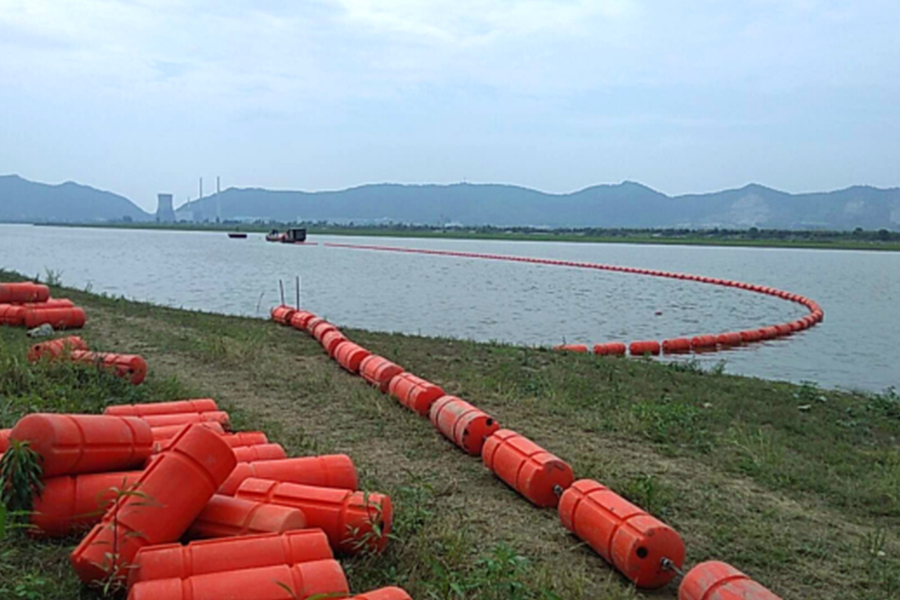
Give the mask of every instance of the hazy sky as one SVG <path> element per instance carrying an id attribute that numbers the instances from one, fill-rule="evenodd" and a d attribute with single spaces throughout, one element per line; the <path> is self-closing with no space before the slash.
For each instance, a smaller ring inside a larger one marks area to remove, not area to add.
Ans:
<path id="1" fill-rule="evenodd" d="M 203 176 L 207 194 L 220 174 L 224 185 L 314 190 L 339 188 L 372 182 L 509 182 L 562 193 L 597 183 L 635 179 L 667 193 L 715 190 L 754 181 L 791 191 L 831 189 L 858 183 L 900 186 L 900 2 L 896 0 L 528 0 L 409 0 L 233 1 L 0 0 L 0 171 L 48 182 L 74 180 L 125 194 L 146 209 L 154 209 L 157 191 L 174 191 L 177 204 L 197 195 L 197 177 Z"/>

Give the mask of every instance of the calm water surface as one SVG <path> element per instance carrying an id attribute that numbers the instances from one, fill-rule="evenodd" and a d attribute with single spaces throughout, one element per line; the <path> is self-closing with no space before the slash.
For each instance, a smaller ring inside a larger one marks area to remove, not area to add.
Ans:
<path id="1" fill-rule="evenodd" d="M 61 271 L 65 285 L 178 307 L 261 317 L 279 300 L 278 279 L 284 279 L 290 300 L 294 297 L 294 276 L 302 277 L 302 305 L 338 324 L 368 329 L 536 345 L 661 338 L 754 328 L 803 316 L 805 309 L 792 303 L 735 289 L 635 275 L 471 259 L 272 244 L 253 234 L 246 240 L 229 240 L 224 233 L 114 230 L 0 225 L 0 267 L 43 276 L 47 268 Z M 768 285 L 811 297 L 822 305 L 827 316 L 820 326 L 788 338 L 698 357 L 706 364 L 726 360 L 728 372 L 795 381 L 811 380 L 825 386 L 879 390 L 900 384 L 900 253 L 771 249 L 372 238 L 335 238 L 318 235 L 315 240 L 504 254 L 597 262 L 707 275 Z"/>

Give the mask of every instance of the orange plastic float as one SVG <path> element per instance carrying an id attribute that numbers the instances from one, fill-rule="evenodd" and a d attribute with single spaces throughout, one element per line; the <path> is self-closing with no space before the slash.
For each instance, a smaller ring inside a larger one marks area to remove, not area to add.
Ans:
<path id="1" fill-rule="evenodd" d="M 295 308 L 285 305 L 280 305 L 271 309 L 271 319 L 283 325 L 289 325 L 291 318 L 296 311 Z"/>
<path id="2" fill-rule="evenodd" d="M 322 321 L 312 328 L 310 332 L 315 339 L 321 343 L 324 336 L 328 333 L 334 331 L 339 331 L 337 327 L 333 324 L 326 321 Z"/>
<path id="3" fill-rule="evenodd" d="M 233 537 L 255 534 L 272 533 L 280 534 L 288 531 L 304 529 L 306 525 L 305 515 L 297 509 L 240 499 L 215 493 L 187 530 L 187 536 L 193 539 Z"/>
<path id="4" fill-rule="evenodd" d="M 260 461 L 287 459 L 287 455 L 282 445 L 275 443 L 265 443 L 267 444 L 252 445 L 248 446 L 232 447 L 237 462 L 242 463 L 246 463 Z"/>
<path id="5" fill-rule="evenodd" d="M 153 451 L 153 437 L 149 426 L 138 418 L 95 415 L 75 415 L 40 413 L 32 413 L 20 419 L 11 431 L 10 439 L 29 442 L 32 449 L 42 457 L 43 476 L 50 477 L 57 475 L 116 471 L 139 468 Z"/>
<path id="6" fill-rule="evenodd" d="M 188 424 L 176 424 L 172 425 L 151 427 L 151 431 L 153 436 L 154 442 L 163 442 L 172 438 Z M 196 424 L 207 428 L 222 436 L 226 435 L 224 429 L 220 423 L 209 421 Z"/>
<path id="7" fill-rule="evenodd" d="M 219 494 L 234 495 L 241 483 L 248 478 L 254 478 L 332 488 L 356 490 L 358 486 L 358 476 L 354 465 L 349 456 L 341 454 L 313 457 L 306 457 L 261 461 L 238 464 L 220 488 Z"/>
<path id="8" fill-rule="evenodd" d="M 99 368 L 108 370 L 116 376 L 127 380 L 135 385 L 142 383 L 146 375 L 147 367 L 146 363 L 142 357 L 136 355 L 105 353 L 99 353 L 82 350 L 73 350 L 68 357 L 74 362 L 93 365 Z"/>
<path id="9" fill-rule="evenodd" d="M 564 351 L 578 353 L 587 353 L 588 349 L 587 345 L 579 344 L 562 344 L 554 347 L 554 350 L 560 351 Z"/>
<path id="10" fill-rule="evenodd" d="M 86 530 L 100 521 L 115 498 L 115 490 L 124 491 L 130 490 L 141 476 L 141 471 L 128 471 L 124 472 L 98 473 L 53 477 L 45 479 L 43 492 L 34 498 L 32 513 L 30 517 L 33 528 L 29 530 L 29 534 L 38 537 L 62 537 L 80 530 Z"/>
<path id="11" fill-rule="evenodd" d="M 35 308 L 68 308 L 76 306 L 71 300 L 64 298 L 49 298 L 44 302 L 33 302 L 20 304 L 26 309 Z"/>
<path id="12" fill-rule="evenodd" d="M 403 368 L 395 364 L 380 356 L 375 355 L 371 355 L 360 362 L 359 373 L 366 381 L 379 388 L 385 394 L 388 390 L 392 379 L 404 372 Z"/>
<path id="13" fill-rule="evenodd" d="M 151 427 L 156 428 L 168 426 L 182 426 L 190 424 L 197 424 L 207 422 L 215 422 L 227 429 L 229 422 L 229 414 L 223 411 L 212 411 L 201 413 L 183 413 L 156 415 L 145 415 L 147 416 L 138 417 L 148 423 Z"/>
<path id="14" fill-rule="evenodd" d="M 447 438 L 469 454 L 476 456 L 480 455 L 486 439 L 499 429 L 499 425 L 491 416 L 458 397 L 446 395 L 440 398 L 432 404 L 429 414 L 432 424 Z"/>
<path id="15" fill-rule="evenodd" d="M 427 416 L 433 403 L 445 394 L 443 389 L 433 383 L 409 373 L 404 372 L 394 377 L 391 381 L 389 387 L 389 393 L 395 397 L 402 405 L 422 416 Z"/>
<path id="16" fill-rule="evenodd" d="M 483 463 L 501 479 L 537 506 L 546 507 L 556 507 L 559 501 L 559 495 L 572 484 L 574 478 L 572 468 L 566 463 L 523 436 L 510 430 L 498 430 L 486 439 L 482 452 Z"/>
<path id="17" fill-rule="evenodd" d="M 289 321 L 290 326 L 299 330 L 305 330 L 307 322 L 317 316 L 312 313 L 307 311 L 298 310 L 293 313 Z"/>
<path id="18" fill-rule="evenodd" d="M 135 584 L 128 595 L 128 600 L 199 600 L 210 599 L 273 600 L 297 600 L 335 598 L 346 597 L 349 592 L 347 580 L 339 563 L 333 559 L 289 565 L 261 567 L 203 575 L 195 575 L 185 579 L 163 579 L 147 581 Z"/>
<path id="19" fill-rule="evenodd" d="M 679 600 L 782 600 L 778 596 L 730 565 L 722 562 L 712 561 L 698 564 L 686 574 L 679 587 Z"/>
<path id="20" fill-rule="evenodd" d="M 251 478 L 242 482 L 235 494 L 237 498 L 280 505 L 300 509 L 305 516 L 309 527 L 322 529 L 328 537 L 332 547 L 346 554 L 355 554 L 365 550 L 381 551 L 385 548 L 391 530 L 393 510 L 390 498 L 382 494 L 360 492 Z"/>
<path id="21" fill-rule="evenodd" d="M 338 329 L 334 329 L 324 334 L 320 342 L 324 349 L 325 349 L 329 356 L 333 358 L 337 347 L 342 343 L 348 341 L 346 337 Z"/>
<path id="22" fill-rule="evenodd" d="M 743 342 L 748 343 L 757 342 L 762 340 L 762 332 L 759 330 L 744 330 L 739 333 Z"/>
<path id="23" fill-rule="evenodd" d="M 697 335 L 691 339 L 691 345 L 693 350 L 698 351 L 713 350 L 717 348 L 718 342 L 717 336 L 709 334 Z"/>
<path id="24" fill-rule="evenodd" d="M 667 339 L 662 341 L 661 348 L 664 353 L 669 354 L 689 352 L 692 347 L 690 339 L 684 338 L 676 338 L 672 339 Z"/>
<path id="25" fill-rule="evenodd" d="M 335 351 L 334 358 L 344 369 L 352 373 L 357 374 L 363 361 L 371 355 L 371 352 L 352 342 L 348 341 L 338 345 Z"/>
<path id="26" fill-rule="evenodd" d="M 629 352 L 632 356 L 655 355 L 659 355 L 661 350 L 660 342 L 653 340 L 649 340 L 647 341 L 635 341 L 630 343 L 629 348 Z"/>
<path id="27" fill-rule="evenodd" d="M 15 283 L 0 283 L 0 303 L 8 303 L 13 304 L 45 302 L 49 299 L 50 292 L 48 286 L 29 282 L 19 282 Z"/>
<path id="28" fill-rule="evenodd" d="M 9 447 L 9 440 L 12 429 L 0 429 L 0 452 L 5 452 Z"/>
<path id="29" fill-rule="evenodd" d="M 104 414 L 123 416 L 135 416 L 142 417 L 152 415 L 215 412 L 219 410 L 216 401 L 210 398 L 202 398 L 176 401 L 140 404 L 107 406 L 104 410 Z"/>
<path id="30" fill-rule="evenodd" d="M 725 333 L 719 334 L 716 338 L 718 345 L 723 346 L 732 346 L 741 345 L 743 341 L 742 335 L 738 332 L 729 332 Z"/>
<path id="31" fill-rule="evenodd" d="M 359 595 L 354 596 L 349 600 L 412 600 L 411 596 L 403 589 L 396 587 L 386 587 Z"/>
<path id="32" fill-rule="evenodd" d="M 241 432 L 229 434 L 224 434 L 221 438 L 233 448 L 261 445 L 269 443 L 267 436 L 264 432 L 253 431 L 251 432 Z"/>
<path id="33" fill-rule="evenodd" d="M 129 587 L 141 582 L 164 579 L 186 579 L 196 575 L 203 575 L 278 565 L 290 565 L 332 559 L 333 555 L 327 537 L 321 530 L 315 529 L 289 531 L 282 534 L 262 534 L 191 542 L 184 546 L 180 544 L 169 544 L 146 547 L 140 550 L 135 558 L 134 568 L 130 570 L 128 581 Z"/>
<path id="34" fill-rule="evenodd" d="M 0 325 L 5 325 L 19 327 L 24 326 L 24 321 L 25 309 L 23 306 L 7 304 L 0 304 Z"/>
<path id="35" fill-rule="evenodd" d="M 626 344 L 619 342 L 607 342 L 609 343 L 595 344 L 593 347 L 593 351 L 595 355 L 602 355 L 623 356 L 626 354 L 627 348 Z"/>
<path id="36" fill-rule="evenodd" d="M 196 426 L 186 428 L 175 437 L 170 449 L 156 456 L 148 465 L 133 487 L 142 495 L 126 497 L 110 510 L 70 555 L 71 562 L 79 578 L 86 583 L 96 582 L 109 576 L 122 577 L 139 549 L 146 546 L 176 541 L 180 538 L 236 465 L 232 449 L 215 433 L 205 428 Z M 127 417 L 96 417 L 106 419 L 131 419 Z M 117 556 L 110 556 L 112 547 L 117 549 Z M 116 518 L 116 528 L 111 527 L 112 519 Z"/>
<path id="37" fill-rule="evenodd" d="M 316 316 L 312 318 L 307 320 L 304 330 L 311 335 L 312 335 L 315 328 L 319 325 L 323 323 L 327 323 L 326 319 Z"/>
<path id="38" fill-rule="evenodd" d="M 579 480 L 572 484 L 561 496 L 558 509 L 560 518 L 564 526 L 589 545 L 608 562 L 639 587 L 646 588 L 658 588 L 668 583 L 676 574 L 674 570 L 665 566 L 663 561 L 666 559 L 679 570 L 683 565 L 685 550 L 682 539 L 673 529 L 616 494 L 604 486 L 592 480 Z"/>
<path id="39" fill-rule="evenodd" d="M 47 324 L 51 325 L 54 329 L 76 329 L 84 327 L 86 320 L 86 316 L 84 310 L 77 307 L 66 307 L 62 308 L 26 308 L 23 316 L 24 322 L 24 326 L 29 329 L 41 326 Z"/>
<path id="40" fill-rule="evenodd" d="M 67 352 L 71 352 L 75 350 L 88 350 L 88 346 L 82 338 L 77 336 L 70 336 L 32 345 L 28 352 L 27 357 L 28 362 L 37 362 L 43 357 L 58 358 Z"/>

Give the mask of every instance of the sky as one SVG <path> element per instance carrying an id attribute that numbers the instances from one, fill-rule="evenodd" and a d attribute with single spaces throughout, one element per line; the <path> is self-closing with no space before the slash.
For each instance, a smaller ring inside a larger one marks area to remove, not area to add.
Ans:
<path id="1" fill-rule="evenodd" d="M 123 194 L 147 210 L 155 210 L 157 192 L 174 192 L 177 205 L 197 196 L 200 176 L 208 195 L 221 175 L 222 186 L 323 190 L 380 182 L 420 183 L 493 182 L 517 184 L 550 192 L 568 192 L 599 183 L 636 180 L 668 194 L 712 191 L 755 182 L 792 192 L 835 189 L 857 184 L 900 186 L 900 3 L 895 0 L 326 0 L 290 2 L 227 0 L 185 2 L 174 0 L 0 0 L 0 171 L 51 184 L 71 180 Z"/>

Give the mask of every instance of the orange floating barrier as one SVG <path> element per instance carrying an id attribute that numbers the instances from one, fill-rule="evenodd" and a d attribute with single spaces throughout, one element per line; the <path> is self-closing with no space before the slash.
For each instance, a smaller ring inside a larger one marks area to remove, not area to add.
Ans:
<path id="1" fill-rule="evenodd" d="M 781 600 L 779 597 L 740 571 L 723 562 L 709 561 L 697 565 L 686 574 L 679 587 L 679 600 Z"/>
<path id="2" fill-rule="evenodd" d="M 98 581 L 109 576 L 122 577 L 139 549 L 146 546 L 177 541 L 184 533 L 234 467 L 236 463 L 232 449 L 215 433 L 205 428 L 195 426 L 186 428 L 176 436 L 169 449 L 155 457 L 144 470 L 134 487 L 141 496 L 129 496 L 107 512 L 100 523 L 94 527 L 70 555 L 70 560 L 79 578 L 86 583 Z M 127 417 L 100 417 L 106 419 L 131 419 Z M 118 555 L 109 554 L 114 547 Z M 110 527 L 115 517 L 116 527 Z"/>
<path id="3" fill-rule="evenodd" d="M 690 352 L 691 348 L 691 340 L 686 338 L 675 338 L 673 339 L 667 339 L 662 341 L 661 347 L 663 352 L 667 354 Z"/>
<path id="4" fill-rule="evenodd" d="M 336 348 L 334 358 L 345 370 L 355 374 L 359 373 L 360 366 L 363 361 L 371 355 L 371 352 L 352 342 L 348 341 L 341 344 Z"/>
<path id="5" fill-rule="evenodd" d="M 43 476 L 117 471 L 139 468 L 153 451 L 153 437 L 149 426 L 138 418 L 97 415 L 75 415 L 40 413 L 32 413 L 20 419 L 11 431 L 10 439 L 29 442 L 32 449 L 42 457 Z"/>
<path id="6" fill-rule="evenodd" d="M 29 282 L 17 282 L 15 283 L 0 283 L 0 303 L 4 304 L 8 303 L 13 304 L 45 302 L 49 299 L 50 292 L 48 286 Z"/>
<path id="7" fill-rule="evenodd" d="M 233 448 L 249 446 L 255 446 L 269 443 L 267 436 L 264 432 L 254 431 L 249 432 L 240 432 L 228 434 L 224 434 L 221 438 Z"/>
<path id="8" fill-rule="evenodd" d="M 778 337 L 778 331 L 776 327 L 772 326 L 768 326 L 760 329 L 761 337 L 762 340 L 769 340 Z"/>
<path id="9" fill-rule="evenodd" d="M 272 320 L 284 325 L 288 325 L 292 316 L 296 312 L 295 308 L 285 305 L 280 305 L 272 308 L 270 314 Z"/>
<path id="10" fill-rule="evenodd" d="M 156 415 L 146 415 L 139 418 L 147 422 L 150 426 L 155 428 L 174 425 L 181 426 L 192 424 L 197 424 L 207 422 L 215 422 L 227 429 L 229 422 L 229 414 L 223 411 L 211 411 L 213 412 L 195 413 L 183 413 Z"/>
<path id="11" fill-rule="evenodd" d="M 68 308 L 76 306 L 71 300 L 64 298 L 48 298 L 46 302 L 34 302 L 21 304 L 25 309 L 34 308 Z"/>
<path id="12" fill-rule="evenodd" d="M 64 308 L 26 308 L 24 312 L 24 326 L 29 329 L 37 327 L 46 324 L 50 325 L 55 329 L 76 329 L 81 328 L 85 325 L 86 317 L 84 310 L 77 307 L 66 307 Z"/>
<path id="13" fill-rule="evenodd" d="M 289 322 L 292 327 L 299 330 L 305 330 L 308 321 L 316 317 L 312 312 L 302 311 L 295 311 L 291 317 Z"/>
<path id="14" fill-rule="evenodd" d="M 306 457 L 239 463 L 220 488 L 218 494 L 234 495 L 241 483 L 248 478 L 255 478 L 332 488 L 356 490 L 358 486 L 358 477 L 354 464 L 348 455 L 339 454 L 314 457 Z"/>
<path id="15" fill-rule="evenodd" d="M 338 329 L 334 329 L 329 331 L 323 335 L 320 341 L 321 344 L 330 357 L 334 357 L 337 347 L 342 343 L 348 341 L 346 337 Z"/>
<path id="16" fill-rule="evenodd" d="M 33 528 L 29 530 L 29 534 L 35 537 L 62 537 L 81 530 L 86 530 L 101 520 L 109 507 L 115 499 L 116 490 L 122 491 L 130 489 L 140 478 L 142 471 L 132 471 L 105 473 L 93 473 L 77 475 L 51 477 L 44 480 L 44 488 L 41 494 L 34 497 L 32 512 L 30 518 Z"/>
<path id="17" fill-rule="evenodd" d="M 579 344 L 564 344 L 560 345 L 554 346 L 554 350 L 558 351 L 562 351 L 578 353 L 587 353 L 588 349 L 587 345 Z"/>
<path id="18" fill-rule="evenodd" d="M 445 437 L 470 454 L 476 456 L 480 455 L 486 439 L 499 429 L 499 424 L 491 416 L 458 397 L 446 395 L 440 398 L 432 404 L 429 414 L 431 422 Z"/>
<path id="19" fill-rule="evenodd" d="M 389 387 L 389 393 L 395 397 L 404 406 L 422 416 L 428 416 L 431 407 L 434 402 L 445 394 L 442 388 L 426 380 L 409 373 L 404 372 L 394 377 L 391 381 Z"/>
<path id="20" fill-rule="evenodd" d="M 740 345 L 742 342 L 742 335 L 738 332 L 729 332 L 720 334 L 716 338 L 716 340 L 719 345 L 726 346 L 731 346 Z"/>
<path id="21" fill-rule="evenodd" d="M 627 348 L 625 344 L 620 342 L 611 342 L 607 343 L 597 344 L 592 348 L 595 355 L 604 355 L 623 356 L 626 354 Z"/>
<path id="22" fill-rule="evenodd" d="M 232 447 L 238 463 L 245 463 L 268 460 L 278 460 L 287 458 L 287 454 L 282 446 L 276 443 L 268 443 L 264 444 L 236 447 Z"/>
<path id="23" fill-rule="evenodd" d="M 319 325 L 323 323 L 327 323 L 327 321 L 323 318 L 317 316 L 308 320 L 304 329 L 308 334 L 312 335 L 315 328 Z"/>
<path id="24" fill-rule="evenodd" d="M 66 352 L 71 352 L 75 350 L 88 350 L 88 346 L 82 338 L 77 336 L 69 336 L 35 344 L 29 350 L 27 356 L 28 362 L 36 362 L 45 356 L 52 358 L 59 358 Z"/>
<path id="25" fill-rule="evenodd" d="M 165 579 L 187 579 L 196 575 L 203 575 L 278 565 L 290 565 L 332 559 L 333 555 L 327 537 L 320 529 L 305 529 L 276 534 L 272 533 L 196 541 L 186 544 L 166 544 L 142 548 L 135 557 L 135 563 L 129 573 L 128 582 L 129 588 L 140 582 Z"/>
<path id="26" fill-rule="evenodd" d="M 322 560 L 332 559 L 333 555 L 326 535 L 319 529 L 290 530 L 282 534 L 261 534 L 190 542 L 186 545 L 168 544 L 145 547 L 138 552 L 128 578 L 128 587 L 144 581 L 167 579 L 187 579 L 193 576 L 279 565 L 291 565 Z"/>
<path id="27" fill-rule="evenodd" d="M 381 494 L 312 486 L 261 479 L 250 478 L 241 483 L 235 495 L 237 498 L 286 506 L 301 510 L 305 516 L 309 527 L 322 529 L 328 537 L 332 547 L 346 554 L 355 554 L 367 549 L 379 552 L 386 546 L 392 525 L 393 507 L 389 497 Z"/>
<path id="28" fill-rule="evenodd" d="M 172 425 L 151 427 L 151 431 L 153 436 L 154 442 L 163 442 L 172 438 L 188 424 L 176 424 Z M 196 424 L 208 428 L 221 436 L 225 436 L 225 431 L 221 424 L 217 422 L 209 421 Z"/>
<path id="29" fill-rule="evenodd" d="M 483 463 L 502 480 L 537 506 L 546 507 L 556 507 L 559 501 L 559 495 L 573 483 L 574 477 L 571 467 L 566 463 L 525 437 L 511 430 L 498 430 L 486 439 L 482 452 Z"/>
<path id="30" fill-rule="evenodd" d="M 366 381 L 379 388 L 384 394 L 388 391 L 391 381 L 394 377 L 404 372 L 403 368 L 378 355 L 371 355 L 360 362 L 359 373 Z"/>
<path id="31" fill-rule="evenodd" d="M 142 417 L 152 415 L 214 412 L 219 410 L 216 401 L 210 398 L 197 399 L 128 405 L 115 405 L 106 407 L 103 414 L 122 416 L 135 416 Z"/>
<path id="32" fill-rule="evenodd" d="M 692 349 L 697 350 L 708 350 L 715 349 L 718 344 L 717 336 L 708 334 L 694 336 L 691 340 Z"/>
<path id="33" fill-rule="evenodd" d="M 783 324 L 778 324 L 774 326 L 776 330 L 779 337 L 787 336 L 793 332 L 789 324 L 781 323 Z"/>
<path id="34" fill-rule="evenodd" d="M 558 509 L 562 524 L 593 549 L 636 585 L 643 588 L 658 588 L 668 583 L 675 575 L 675 570 L 664 568 L 662 560 L 667 559 L 678 569 L 682 568 L 685 552 L 684 544 L 678 533 L 670 527 L 619 496 L 604 486 L 592 480 L 579 480 L 574 483 L 562 494 Z"/>
<path id="35" fill-rule="evenodd" d="M 311 329 L 311 333 L 314 338 L 321 343 L 324 336 L 328 333 L 334 331 L 338 331 L 337 327 L 331 323 L 324 320 Z"/>
<path id="36" fill-rule="evenodd" d="M 22 306 L 18 305 L 4 304 L 0 304 L 0 325 L 5 325 L 19 327 L 24 326 L 24 317 L 26 309 Z"/>
<path id="37" fill-rule="evenodd" d="M 304 514 L 298 509 L 240 499 L 215 493 L 187 530 L 187 536 L 193 539 L 233 537 L 255 534 L 272 533 L 282 533 L 306 528 L 306 520 Z"/>
<path id="38" fill-rule="evenodd" d="M 109 370 L 116 376 L 127 380 L 134 385 L 142 383 L 146 375 L 147 369 L 146 363 L 142 357 L 136 355 L 103 353 L 99 353 L 82 350 L 75 350 L 70 353 L 70 359 L 75 362 L 94 365 L 100 368 Z"/>
<path id="39" fill-rule="evenodd" d="M 398 587 L 385 587 L 362 594 L 354 596 L 349 600 L 412 600 L 411 596 L 404 590 Z"/>
<path id="40" fill-rule="evenodd" d="M 746 330 L 739 332 L 743 342 L 748 343 L 757 342 L 762 339 L 762 332 L 759 330 Z"/>
<path id="41" fill-rule="evenodd" d="M 653 340 L 649 340 L 647 341 L 633 341 L 629 346 L 629 353 L 633 356 L 642 356 L 647 354 L 652 355 L 659 355 L 661 350 L 660 342 Z"/>
<path id="42" fill-rule="evenodd" d="M 0 429 L 0 452 L 5 452 L 9 447 L 9 440 L 12 429 Z"/>
<path id="43" fill-rule="evenodd" d="M 203 575 L 195 575 L 185 579 L 163 579 L 140 582 L 132 586 L 127 600 L 199 600 L 210 599 L 270 600 L 344 598 L 349 594 L 349 586 L 340 564 L 334 560 L 322 560 L 296 564 L 261 567 Z"/>

